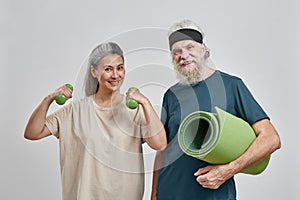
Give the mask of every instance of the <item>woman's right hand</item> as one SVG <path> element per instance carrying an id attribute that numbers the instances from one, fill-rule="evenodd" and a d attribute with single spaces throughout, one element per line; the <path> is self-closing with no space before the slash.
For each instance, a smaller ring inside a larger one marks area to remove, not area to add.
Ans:
<path id="1" fill-rule="evenodd" d="M 65 84 L 63 85 L 58 88 L 53 92 L 49 94 L 49 98 L 50 97 L 52 101 L 54 101 L 57 95 L 61 94 L 65 95 L 65 96 L 67 100 L 71 98 L 72 98 L 72 93 L 73 91 Z"/>
<path id="2" fill-rule="evenodd" d="M 67 99 L 72 98 L 72 90 L 65 85 L 63 85 L 48 95 L 42 101 L 33 112 L 30 117 L 25 129 L 24 133 L 24 137 L 27 139 L 32 140 L 37 140 L 48 136 L 51 135 L 50 131 L 46 126 L 45 121 L 46 123 L 46 116 L 49 108 L 51 104 L 55 99 L 58 94 L 63 94 L 65 95 Z"/>

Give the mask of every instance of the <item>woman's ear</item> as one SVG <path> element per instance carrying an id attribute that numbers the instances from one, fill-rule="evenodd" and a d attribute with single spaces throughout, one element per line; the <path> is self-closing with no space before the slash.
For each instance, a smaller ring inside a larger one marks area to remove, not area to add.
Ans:
<path id="1" fill-rule="evenodd" d="M 98 76 L 98 70 L 97 70 L 92 66 L 90 66 L 90 69 L 91 75 L 95 78 L 99 77 Z"/>

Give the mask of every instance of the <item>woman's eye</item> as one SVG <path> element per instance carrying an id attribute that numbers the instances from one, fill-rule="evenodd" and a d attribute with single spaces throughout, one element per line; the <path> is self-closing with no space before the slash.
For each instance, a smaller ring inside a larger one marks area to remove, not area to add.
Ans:
<path id="1" fill-rule="evenodd" d="M 112 69 L 108 67 L 104 69 L 106 72 L 110 72 Z"/>
<path id="2" fill-rule="evenodd" d="M 124 66 L 118 66 L 118 71 L 123 71 L 124 70 Z"/>

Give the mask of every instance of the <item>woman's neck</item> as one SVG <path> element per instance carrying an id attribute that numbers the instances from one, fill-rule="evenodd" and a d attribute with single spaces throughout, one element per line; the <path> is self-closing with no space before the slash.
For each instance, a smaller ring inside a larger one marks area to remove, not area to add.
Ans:
<path id="1" fill-rule="evenodd" d="M 122 101 L 123 97 L 123 95 L 121 95 L 119 91 L 112 91 L 114 92 L 109 91 L 107 92 L 99 90 L 94 96 L 95 103 L 98 105 L 102 107 L 112 107 L 118 104 Z"/>

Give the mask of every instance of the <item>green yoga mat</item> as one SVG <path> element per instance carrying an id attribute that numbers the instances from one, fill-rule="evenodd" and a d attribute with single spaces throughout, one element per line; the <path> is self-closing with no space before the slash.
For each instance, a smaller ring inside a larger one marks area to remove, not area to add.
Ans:
<path id="1" fill-rule="evenodd" d="M 214 113 L 199 111 L 194 112 L 187 116 L 182 122 L 179 128 L 178 135 L 178 140 L 180 148 L 188 155 L 205 161 L 211 164 L 223 164 L 228 163 L 234 160 L 244 153 L 253 141 L 255 140 L 256 136 L 251 126 L 243 120 L 215 106 L 216 113 Z M 242 173 L 251 174 L 259 174 L 266 168 L 271 157 L 269 156 L 257 164 L 242 171 Z"/>

